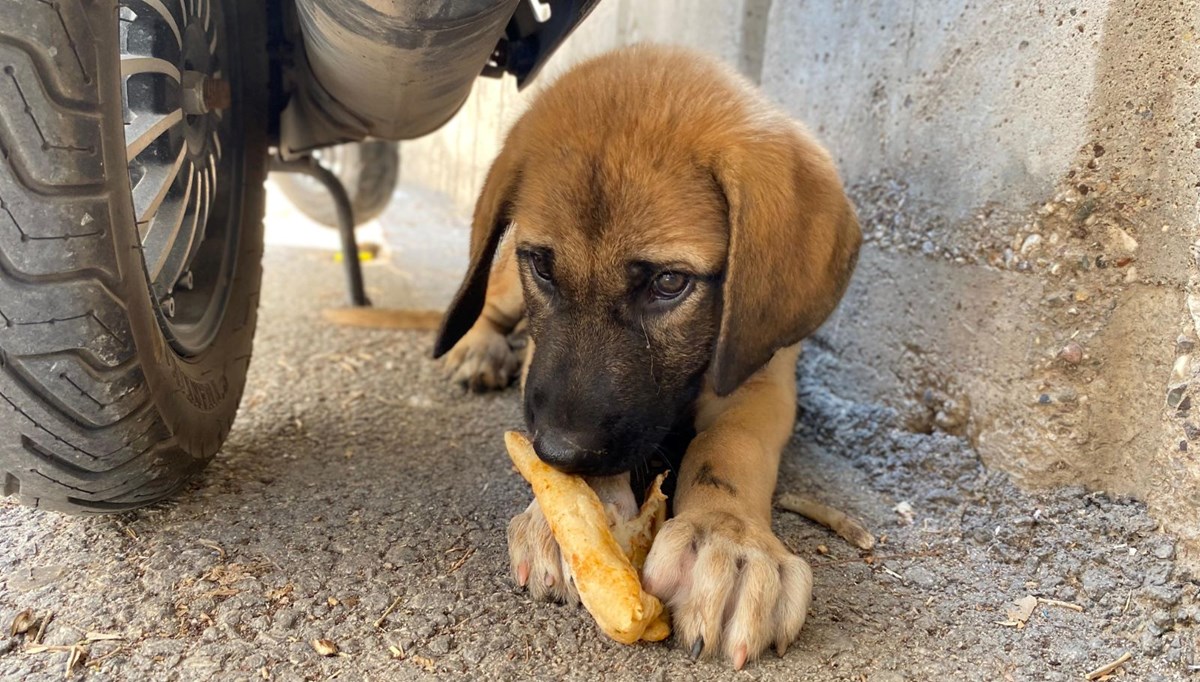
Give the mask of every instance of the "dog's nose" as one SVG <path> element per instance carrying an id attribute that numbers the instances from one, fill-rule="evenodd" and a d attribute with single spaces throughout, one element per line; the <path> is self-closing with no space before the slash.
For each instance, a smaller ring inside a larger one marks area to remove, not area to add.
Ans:
<path id="1" fill-rule="evenodd" d="M 569 474 L 584 475 L 594 474 L 606 465 L 606 454 L 600 434 L 592 434 L 570 431 L 556 431 L 537 433 L 534 442 L 534 450 L 541 460 L 559 470 Z"/>

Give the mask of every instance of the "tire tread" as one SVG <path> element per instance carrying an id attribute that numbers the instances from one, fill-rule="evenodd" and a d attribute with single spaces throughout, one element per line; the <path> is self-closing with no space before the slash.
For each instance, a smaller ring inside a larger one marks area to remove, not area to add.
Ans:
<path id="1" fill-rule="evenodd" d="M 0 0 L 0 477 L 4 493 L 32 506 L 76 513 L 108 513 L 143 506 L 176 492 L 206 461 L 181 449 L 155 406 L 135 350 L 123 295 L 141 282 L 142 273 L 120 273 L 109 207 L 121 182 L 105 173 L 125 173 L 125 168 L 104 168 L 102 146 L 102 95 L 98 86 L 102 40 L 93 33 L 91 20 L 116 20 L 115 3 L 72 0 Z"/>

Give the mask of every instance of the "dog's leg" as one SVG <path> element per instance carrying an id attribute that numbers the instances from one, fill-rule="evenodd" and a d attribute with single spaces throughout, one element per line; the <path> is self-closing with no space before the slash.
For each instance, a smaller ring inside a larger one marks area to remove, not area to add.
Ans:
<path id="1" fill-rule="evenodd" d="M 444 362 L 452 380 L 478 392 L 506 387 L 517 374 L 522 358 L 510 345 L 507 337 L 520 320 L 524 312 L 523 296 L 512 243 L 510 239 L 501 246 L 497 261 L 491 271 L 483 310 L 473 326 L 446 355 Z"/>
<path id="2" fill-rule="evenodd" d="M 645 587 L 669 604 L 677 636 L 695 655 L 722 652 L 739 668 L 773 643 L 781 655 L 801 630 L 811 598 L 812 574 L 807 563 L 787 549 L 771 530 L 771 504 L 781 452 L 791 436 L 795 417 L 795 367 L 800 349 L 798 345 L 779 351 L 765 367 L 725 399 L 706 391 L 698 403 L 697 435 L 688 448 L 679 473 L 674 503 L 675 517 L 666 524 L 654 542 L 644 570 Z"/>
<path id="3" fill-rule="evenodd" d="M 526 510 L 510 521 L 507 534 L 510 564 L 514 579 L 519 586 L 527 587 L 535 598 L 577 604 L 579 597 L 568 567 L 550 530 L 548 523 L 537 502 L 533 501 Z M 639 512 L 631 487 L 629 474 L 615 476 L 588 478 L 588 482 L 613 517 L 629 520 Z"/>
<path id="4" fill-rule="evenodd" d="M 508 548 L 512 575 L 518 586 L 527 588 L 536 599 L 569 603 L 578 603 L 578 594 L 571 579 L 567 565 L 551 532 L 549 525 L 536 500 L 529 504 L 526 510 L 511 519 L 507 531 Z"/>

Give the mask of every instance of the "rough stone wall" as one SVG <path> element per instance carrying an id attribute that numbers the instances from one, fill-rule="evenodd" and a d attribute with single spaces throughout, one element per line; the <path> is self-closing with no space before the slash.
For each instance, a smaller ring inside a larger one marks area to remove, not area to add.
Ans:
<path id="1" fill-rule="evenodd" d="M 809 99 L 826 139 L 846 141 L 850 152 L 840 152 L 871 244 L 839 319 L 824 331 L 824 342 L 841 361 L 827 363 L 843 390 L 858 398 L 897 401 L 907 409 L 915 428 L 958 430 L 970 436 L 986 461 L 1035 486 L 1074 483 L 1140 497 L 1196 553 L 1200 535 L 1200 462 L 1189 443 L 1199 435 L 1189 397 L 1199 364 L 1192 362 L 1198 307 L 1192 246 L 1197 237 L 1199 58 L 1195 9 L 1184 2 L 1112 2 L 1003 15 L 972 8 L 922 16 L 902 28 L 893 5 L 891 19 L 857 5 L 847 9 L 840 31 L 869 35 L 869 44 L 903 44 L 909 34 L 922 37 L 901 63 L 839 62 L 840 76 L 819 70 L 816 63 L 792 71 L 821 76 L 772 76 L 770 54 L 764 84 L 782 94 L 793 110 Z M 851 102 L 832 103 L 853 73 L 863 73 Z M 857 148 L 848 143 L 854 130 L 868 131 Z M 833 110 L 842 106 L 857 113 L 844 119 Z"/>
<path id="2" fill-rule="evenodd" d="M 1200 16 L 1190 2 L 1116 0 L 1079 3 L 773 1 L 717 2 L 606 0 L 545 75 L 551 77 L 584 56 L 641 39 L 685 43 L 715 52 L 761 83 L 768 94 L 816 131 L 837 157 L 868 236 L 857 277 L 839 312 L 809 345 L 832 391 L 856 400 L 883 402 L 902 409 L 914 430 L 944 430 L 969 436 L 988 465 L 1007 471 L 1029 486 L 1076 483 L 1144 499 L 1196 561 L 1200 549 L 1200 380 L 1197 194 L 1200 189 Z M 465 109 L 445 130 L 403 148 L 403 179 L 446 191 L 467 212 L 500 141 L 525 100 L 509 82 L 481 82 Z"/>

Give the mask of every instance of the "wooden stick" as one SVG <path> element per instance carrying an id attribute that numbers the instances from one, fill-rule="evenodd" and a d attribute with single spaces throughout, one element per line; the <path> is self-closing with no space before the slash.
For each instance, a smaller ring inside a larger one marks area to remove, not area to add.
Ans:
<path id="1" fill-rule="evenodd" d="M 48 624 L 54 617 L 54 613 L 49 613 L 42 618 L 37 631 L 32 641 L 35 644 L 40 644 Z"/>
<path id="2" fill-rule="evenodd" d="M 464 553 L 451 567 L 448 573 L 453 573 L 460 569 L 471 556 L 475 553 L 475 547 L 470 547 Z"/>
<path id="3" fill-rule="evenodd" d="M 780 508 L 800 515 L 828 528 L 857 548 L 868 551 L 874 547 L 875 539 L 861 522 L 841 511 L 808 498 L 786 492 L 777 499 L 776 506 Z"/>
<path id="4" fill-rule="evenodd" d="M 1078 604 L 1052 599 L 1039 597 L 1038 602 L 1042 604 L 1064 608 L 1080 612 L 1084 612 L 1084 607 Z"/>
<path id="5" fill-rule="evenodd" d="M 73 650 L 77 645 L 38 645 L 27 645 L 24 652 L 33 654 L 49 652 L 65 652 Z"/>
<path id="6" fill-rule="evenodd" d="M 66 664 L 65 679 L 70 679 L 74 668 L 88 653 L 86 648 L 81 645 L 76 645 L 71 647 L 69 656 Z"/>
<path id="7" fill-rule="evenodd" d="M 87 667 L 98 667 L 106 660 L 118 654 L 126 652 L 126 648 L 122 645 L 99 657 L 94 659 L 88 658 Z"/>
<path id="8" fill-rule="evenodd" d="M 1088 680 L 1096 680 L 1115 671 L 1131 658 L 1131 653 L 1125 652 L 1120 657 L 1113 661 L 1097 668 L 1088 673 L 1084 677 Z"/>
<path id="9" fill-rule="evenodd" d="M 842 565 L 861 562 L 868 564 L 876 562 L 895 560 L 915 559 L 940 556 L 942 553 L 941 549 L 933 549 L 924 551 L 894 554 L 878 556 L 874 555 L 864 557 L 858 557 L 819 562 L 815 561 L 809 564 L 814 568 Z"/>
<path id="10" fill-rule="evenodd" d="M 125 638 L 124 634 L 112 633 L 107 633 L 92 631 L 85 633 L 85 639 L 88 641 L 103 641 L 124 640 Z"/>
<path id="11" fill-rule="evenodd" d="M 402 596 L 398 596 L 378 619 L 374 623 L 374 628 L 380 628 L 387 617 L 391 613 L 392 613 L 402 600 Z"/>
<path id="12" fill-rule="evenodd" d="M 440 311 L 424 310 L 386 309 L 370 307 L 329 308 L 322 311 L 323 317 L 329 322 L 343 326 L 382 329 L 427 331 L 439 329 L 444 313 Z"/>

